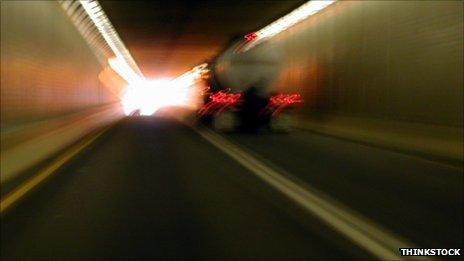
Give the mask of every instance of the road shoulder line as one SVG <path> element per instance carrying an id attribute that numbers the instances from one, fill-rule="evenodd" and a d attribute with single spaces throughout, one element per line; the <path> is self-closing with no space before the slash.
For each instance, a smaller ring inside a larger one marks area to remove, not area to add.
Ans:
<path id="1" fill-rule="evenodd" d="M 15 205 L 30 192 L 36 187 L 43 182 L 53 174 L 61 167 L 89 146 L 110 128 L 114 125 L 110 125 L 101 130 L 73 146 L 63 153 L 34 175 L 19 185 L 9 193 L 1 198 L 0 207 L 0 214 L 3 216 L 11 207 Z"/>
<path id="2" fill-rule="evenodd" d="M 411 243 L 397 236 L 371 221 L 366 218 L 352 212 L 347 208 L 329 199 L 326 195 L 322 196 L 322 193 L 308 186 L 302 186 L 287 178 L 288 174 L 282 170 L 272 169 L 252 155 L 219 135 L 208 129 L 194 129 L 198 134 L 210 143 L 235 160 L 269 185 L 293 201 L 310 214 L 318 218 L 339 233 L 360 247 L 378 258 L 386 260 L 398 260 L 402 259 L 398 251 L 398 247 L 415 247 Z"/>

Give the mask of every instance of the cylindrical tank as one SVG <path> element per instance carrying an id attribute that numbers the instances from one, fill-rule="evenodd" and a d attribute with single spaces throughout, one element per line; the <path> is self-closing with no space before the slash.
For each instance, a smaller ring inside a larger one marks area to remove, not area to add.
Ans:
<path id="1" fill-rule="evenodd" d="M 238 41 L 233 44 L 227 49 L 217 58 L 214 69 L 215 77 L 224 88 L 230 88 L 232 92 L 242 92 L 251 87 L 255 87 L 260 95 L 266 95 L 274 91 L 274 82 L 279 74 L 281 69 L 282 56 L 279 49 L 272 45 L 259 45 L 247 51 L 237 50 L 239 46 L 243 44 L 243 41 Z"/>

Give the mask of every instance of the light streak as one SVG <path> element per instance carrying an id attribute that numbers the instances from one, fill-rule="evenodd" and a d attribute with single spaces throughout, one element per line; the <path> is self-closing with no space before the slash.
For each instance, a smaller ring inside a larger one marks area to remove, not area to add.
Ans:
<path id="1" fill-rule="evenodd" d="M 109 59 L 108 58 L 108 63 L 112 69 L 122 77 L 127 83 L 132 84 L 137 83 L 144 80 L 141 76 L 134 72 L 134 70 L 120 57 L 114 57 Z"/>
<path id="2" fill-rule="evenodd" d="M 101 34 L 108 45 L 115 54 L 117 59 L 123 60 L 132 70 L 142 78 L 143 78 L 143 75 L 138 67 L 136 63 L 122 41 L 102 8 L 99 3 L 95 0 L 79 0 L 80 3 Z"/>
<path id="3" fill-rule="evenodd" d="M 306 3 L 294 10 L 290 13 L 277 20 L 261 29 L 256 32 L 250 33 L 245 36 L 246 44 L 242 50 L 244 51 L 248 50 L 257 45 L 266 39 L 271 37 L 306 19 L 312 15 L 327 7 L 335 2 L 337 0 L 313 0 Z"/>

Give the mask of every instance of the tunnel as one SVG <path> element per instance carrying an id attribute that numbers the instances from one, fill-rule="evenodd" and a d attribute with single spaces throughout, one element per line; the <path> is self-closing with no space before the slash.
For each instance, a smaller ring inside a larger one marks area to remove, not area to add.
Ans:
<path id="1" fill-rule="evenodd" d="M 463 68 L 464 3 L 460 1 L 225 0 L 117 1 L 77 0 L 1 1 L 1 173 L 1 260 L 384 260 L 460 258 L 463 244 L 464 95 Z"/>

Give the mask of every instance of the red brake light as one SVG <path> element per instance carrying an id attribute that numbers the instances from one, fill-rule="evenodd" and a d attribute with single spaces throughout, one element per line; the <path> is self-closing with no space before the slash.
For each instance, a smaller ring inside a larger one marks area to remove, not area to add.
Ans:
<path id="1" fill-rule="evenodd" d="M 211 101 L 214 103 L 222 103 L 233 104 L 237 103 L 241 101 L 241 94 L 239 93 L 226 93 L 221 91 L 210 95 Z"/>
<path id="2" fill-rule="evenodd" d="M 257 37 L 256 33 L 252 32 L 253 33 L 250 33 L 244 36 L 245 40 L 248 41 L 252 41 L 256 39 Z"/>
<path id="3" fill-rule="evenodd" d="M 302 102 L 300 94 L 277 94 L 279 95 L 275 95 L 270 98 L 270 103 L 273 105 L 289 105 L 293 104 L 300 103 Z"/>

